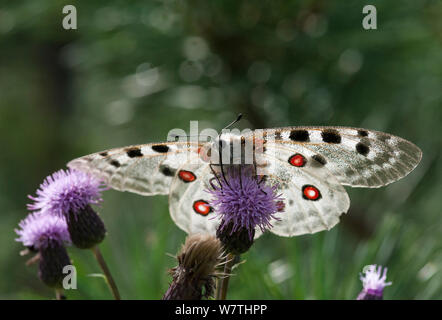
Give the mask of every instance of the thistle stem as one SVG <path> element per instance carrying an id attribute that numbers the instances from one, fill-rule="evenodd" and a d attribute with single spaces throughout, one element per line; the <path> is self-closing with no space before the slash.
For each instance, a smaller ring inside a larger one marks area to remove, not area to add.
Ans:
<path id="1" fill-rule="evenodd" d="M 224 277 L 218 281 L 218 283 L 216 295 L 216 300 L 226 300 L 226 298 L 228 287 L 231 272 L 233 267 L 235 263 L 235 255 L 229 253 L 226 257 L 226 261 L 224 267 Z"/>
<path id="2" fill-rule="evenodd" d="M 105 276 L 106 280 L 106 281 L 113 296 L 115 300 L 121 300 L 121 298 L 118 289 L 114 280 L 106 263 L 104 259 L 98 246 L 95 246 L 90 249 L 93 251 L 94 255 L 100 266 Z"/>
<path id="3" fill-rule="evenodd" d="M 55 289 L 56 300 L 65 300 L 66 298 L 63 293 L 63 290 L 61 289 Z"/>

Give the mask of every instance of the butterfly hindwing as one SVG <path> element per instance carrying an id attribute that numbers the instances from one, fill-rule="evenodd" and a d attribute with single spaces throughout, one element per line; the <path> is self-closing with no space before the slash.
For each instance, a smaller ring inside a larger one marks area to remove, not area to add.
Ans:
<path id="1" fill-rule="evenodd" d="M 190 159 L 198 158 L 198 150 L 199 144 L 195 144 L 176 142 L 169 142 L 167 143 L 156 143 L 112 149 L 92 154 L 73 160 L 68 163 L 68 167 L 87 172 L 101 179 L 112 188 L 121 191 L 127 191 L 145 195 L 168 194 L 171 181 L 176 173 L 177 168 Z"/>
<path id="2" fill-rule="evenodd" d="M 275 216 L 281 220 L 273 220 L 271 232 L 283 236 L 291 236 L 328 230 L 338 223 L 340 215 L 347 212 L 350 202 L 348 195 L 341 184 L 330 171 L 315 161 L 308 160 L 309 155 L 301 147 L 296 150 L 274 146 L 268 145 L 262 157 L 265 158 L 268 183 L 278 186 L 278 191 L 284 200 L 283 208 Z"/>
<path id="3" fill-rule="evenodd" d="M 192 161 L 186 163 L 180 167 L 170 186 L 169 203 L 169 209 L 173 220 L 180 228 L 190 234 L 197 233 L 204 233 L 215 234 L 216 229 L 219 224 L 219 220 L 216 216 L 209 204 L 210 199 L 210 195 L 208 191 L 210 188 L 210 180 L 212 176 L 209 163 L 199 160 L 199 162 Z"/>
<path id="4" fill-rule="evenodd" d="M 204 233 L 215 235 L 221 221 L 219 216 L 210 205 L 213 196 L 208 191 L 212 189 L 211 183 L 217 185 L 216 181 L 209 163 L 199 158 L 199 162 L 188 162 L 178 169 L 176 175 L 171 184 L 169 198 L 169 211 L 174 222 L 183 230 L 189 234 Z M 255 231 L 255 239 L 263 235 L 261 230 L 258 226 Z"/>

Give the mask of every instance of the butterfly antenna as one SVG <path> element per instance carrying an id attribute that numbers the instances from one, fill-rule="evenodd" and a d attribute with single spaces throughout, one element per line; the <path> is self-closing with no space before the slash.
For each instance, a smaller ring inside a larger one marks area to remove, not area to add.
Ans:
<path id="1" fill-rule="evenodd" d="M 222 159 L 222 141 L 223 140 L 219 139 L 219 143 L 218 147 L 219 151 L 219 157 L 220 165 L 222 176 L 224 180 L 228 186 L 230 189 L 231 187 L 228 181 L 225 176 L 223 164 Z M 221 135 L 220 133 L 219 138 Z"/>
<path id="2" fill-rule="evenodd" d="M 229 128 L 241 120 L 242 116 L 243 116 L 242 113 L 239 113 L 236 119 L 224 128 L 222 130 L 228 129 Z"/>
<path id="3" fill-rule="evenodd" d="M 223 130 L 225 130 L 229 128 L 241 120 L 242 116 L 243 116 L 242 113 L 239 113 L 236 119 L 221 130 L 221 132 L 218 137 L 219 141 L 219 155 L 221 170 L 222 176 L 227 185 L 230 187 L 230 185 L 225 176 L 222 160 L 222 141 L 220 138 L 223 132 Z"/>
<path id="4" fill-rule="evenodd" d="M 173 136 L 176 142 L 180 140 L 178 139 L 183 137 L 187 139 L 194 137 L 198 137 L 199 138 L 199 135 L 177 135 Z M 199 139 L 197 140 L 199 141 Z"/>

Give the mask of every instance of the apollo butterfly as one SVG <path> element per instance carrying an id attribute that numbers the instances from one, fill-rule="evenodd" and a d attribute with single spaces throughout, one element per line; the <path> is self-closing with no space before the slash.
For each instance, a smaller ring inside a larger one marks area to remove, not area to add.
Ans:
<path id="1" fill-rule="evenodd" d="M 223 157 L 219 151 L 219 163 L 213 163 L 213 158 L 208 157 L 215 147 L 220 147 L 222 151 L 231 149 L 235 141 L 243 145 L 252 144 L 252 162 L 260 171 L 260 175 L 266 178 L 266 182 L 276 186 L 284 201 L 278 205 L 277 219 L 272 222 L 271 232 L 283 236 L 294 236 L 329 229 L 338 223 L 340 215 L 347 212 L 350 204 L 349 198 L 343 186 L 376 188 L 387 185 L 404 177 L 416 167 L 421 159 L 422 151 L 412 143 L 399 137 L 377 131 L 347 127 L 284 127 L 280 128 L 255 130 L 245 134 L 222 134 L 213 142 L 176 141 L 141 145 L 112 149 L 82 157 L 69 162 L 68 167 L 90 173 L 102 179 L 116 190 L 133 192 L 143 195 L 168 194 L 170 211 L 172 218 L 178 226 L 188 233 L 206 232 L 214 234 L 219 223 L 219 219 L 211 219 L 214 212 L 209 204 L 209 188 L 220 167 L 231 165 L 236 159 Z"/>

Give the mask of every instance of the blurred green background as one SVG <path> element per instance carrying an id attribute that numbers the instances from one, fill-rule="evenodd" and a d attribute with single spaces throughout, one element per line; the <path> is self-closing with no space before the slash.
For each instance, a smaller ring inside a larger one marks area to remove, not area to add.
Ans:
<path id="1" fill-rule="evenodd" d="M 381 189 L 347 189 L 351 199 L 350 211 L 332 231 L 292 238 L 282 238 L 268 234 L 259 239 L 243 259 L 248 260 L 235 271 L 228 297 L 239 299 L 354 299 L 360 290 L 359 273 L 366 264 L 382 264 L 389 268 L 388 279 L 394 283 L 384 291 L 387 299 L 441 299 L 442 169 L 441 163 L 442 77 L 442 1 L 256 1 L 234 0 L 212 1 L 75 1 L 78 17 L 78 30 L 62 29 L 62 9 L 69 1 L 15 1 L 0 4 L 0 268 L 0 299 L 49 299 L 55 295 L 38 280 L 36 266 L 25 267 L 26 257 L 18 256 L 22 246 L 15 241 L 14 229 L 26 213 L 27 194 L 33 194 L 45 176 L 61 168 L 71 159 L 107 148 L 165 140 L 169 129 L 180 128 L 189 131 L 189 120 L 199 120 L 200 129 L 208 127 L 221 129 L 241 111 L 245 116 L 239 128 L 256 128 L 296 125 L 346 125 L 385 131 L 412 141 L 423 150 L 423 160 L 414 172 L 400 181 Z M 170 219 L 166 196 L 146 197 L 112 191 L 106 191 L 100 212 L 109 231 L 101 248 L 125 299 L 160 299 L 171 281 L 166 271 L 175 263 L 166 253 L 175 254 L 186 236 Z M 69 299 L 111 299 L 103 279 L 89 276 L 100 271 L 91 253 L 72 248 L 68 250 L 78 270 L 78 289 L 66 293 Z M 362 7 L 367 4 L 377 5 L 378 30 L 362 29 Z"/>

